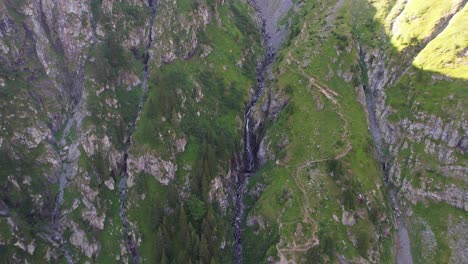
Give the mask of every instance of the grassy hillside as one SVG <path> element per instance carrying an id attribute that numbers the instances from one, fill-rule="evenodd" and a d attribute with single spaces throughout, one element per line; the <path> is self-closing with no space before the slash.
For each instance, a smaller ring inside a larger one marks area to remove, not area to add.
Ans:
<path id="1" fill-rule="evenodd" d="M 390 246 L 392 238 L 384 233 L 392 227 L 382 182 L 382 173 L 366 122 L 365 108 L 358 99 L 363 96 L 359 71 L 359 58 L 352 33 L 363 32 L 357 35 L 366 40 L 374 28 L 367 19 L 372 19 L 372 10 L 365 1 L 342 1 L 327 4 L 313 1 L 303 4 L 292 27 L 290 39 L 281 51 L 273 68 L 274 75 L 269 87 L 269 93 L 283 95 L 289 103 L 276 119 L 267 123 L 265 139 L 274 152 L 276 161 L 272 161 L 250 180 L 249 187 L 251 207 L 247 220 L 248 229 L 246 237 L 246 259 L 248 263 L 256 263 L 269 257 L 309 262 L 337 261 L 340 254 L 349 259 L 366 259 L 379 262 L 391 262 Z M 352 19 L 355 13 L 359 13 L 360 21 Z"/>
<path id="2" fill-rule="evenodd" d="M 257 85 L 256 67 L 263 57 L 262 36 L 254 19 L 254 9 L 245 1 L 91 1 L 77 5 L 74 1 L 0 1 L 0 191 L 0 263 L 31 263 L 66 262 L 68 257 L 78 262 L 114 263 L 132 261 L 127 241 L 134 241 L 141 263 L 233 263 L 232 218 L 236 183 L 232 171 L 242 157 L 245 107 Z M 408 229 L 414 263 L 466 263 L 465 247 L 468 230 L 467 180 L 468 46 L 467 1 L 413 0 L 294 0 L 294 7 L 280 23 L 289 26 L 288 34 L 271 67 L 267 85 L 252 114 L 259 127 L 254 128 L 260 140 L 258 160 L 266 163 L 249 178 L 245 198 L 243 245 L 244 263 L 340 263 L 345 260 L 360 263 L 395 263 L 395 225 L 401 219 Z M 119 181 L 127 175 L 128 197 L 120 194 Z M 157 3 L 154 21 L 148 3 Z M 391 203 L 389 192 L 396 193 L 398 203 Z M 125 228 L 122 220 L 126 215 L 129 226 Z"/>
<path id="3" fill-rule="evenodd" d="M 399 197 L 405 203 L 412 200 L 416 191 L 408 190 L 404 185 L 422 183 L 426 191 L 441 192 L 452 184 L 466 193 L 466 180 L 441 172 L 443 165 L 464 166 L 466 159 L 458 149 L 454 149 L 455 161 L 442 161 L 437 150 L 455 147 L 441 140 L 428 139 L 413 142 L 416 135 L 401 123 L 404 119 L 432 125 L 430 114 L 440 117 L 443 123 L 453 121 L 451 128 L 458 129 L 460 139 L 466 132 L 462 125 L 465 118 L 467 94 L 464 51 L 467 45 L 465 23 L 460 22 L 466 9 L 461 1 L 449 4 L 436 1 L 337 1 L 331 4 L 320 1 L 311 1 L 301 4 L 292 26 L 290 38 L 281 51 L 273 69 L 274 74 L 269 88 L 270 94 L 279 94 L 289 102 L 276 119 L 267 123 L 265 140 L 274 153 L 275 160 L 268 164 L 252 178 L 250 184 L 250 210 L 247 218 L 246 257 L 252 263 L 268 258 L 312 261 L 318 259 L 336 261 L 337 253 L 351 259 L 365 258 L 373 262 L 392 262 L 392 238 L 387 231 L 394 226 L 383 186 L 383 175 L 366 122 L 362 85 L 369 87 L 366 64 L 359 57 L 359 46 L 370 52 L 376 51 L 383 55 L 384 65 L 393 81 L 384 85 L 386 97 L 386 105 L 390 106 L 389 124 L 397 130 L 390 134 L 400 142 L 395 146 L 384 144 L 384 155 L 401 166 L 390 173 L 391 181 L 402 190 Z M 430 222 L 437 242 L 430 251 L 435 253 L 433 263 L 453 261 L 460 249 L 442 242 L 443 234 L 464 225 L 467 213 L 446 204 L 447 215 L 421 213 L 435 211 L 439 208 L 431 202 L 423 211 L 420 204 L 415 207 L 408 205 L 405 210 L 418 212 L 420 221 L 408 221 L 416 260 L 422 247 L 417 241 L 422 231 L 416 227 L 421 222 Z M 354 213 L 355 223 L 351 226 L 341 220 L 345 213 Z M 464 220 L 443 224 L 457 214 Z M 359 195 L 365 195 L 367 202 L 359 205 Z M 435 144 L 436 151 L 428 150 L 427 143 Z M 410 144 L 409 149 L 402 149 L 403 144 Z M 431 198 L 417 197 L 427 202 Z"/>
<path id="4" fill-rule="evenodd" d="M 148 94 L 143 111 L 138 121 L 130 154 L 136 157 L 149 154 L 174 163 L 177 167 L 175 178 L 165 185 L 155 181 L 155 175 L 140 173 L 136 174 L 135 185 L 130 191 L 130 220 L 136 224 L 137 238 L 142 240 L 140 249 L 145 262 L 152 263 L 161 263 L 165 257 L 169 263 L 233 263 L 233 256 L 231 249 L 232 233 L 231 226 L 231 213 L 220 207 L 221 201 L 211 199 L 209 194 L 215 177 L 220 177 L 228 183 L 232 155 L 242 149 L 240 142 L 243 131 L 242 121 L 245 102 L 249 100 L 249 90 L 254 87 L 256 62 L 261 53 L 259 34 L 249 13 L 253 11 L 240 1 L 216 7 L 218 18 L 207 26 L 205 30 L 197 33 L 199 47 L 191 58 L 186 60 L 177 60 L 169 64 L 153 68 L 150 74 Z M 174 144 L 181 139 L 185 144 L 182 150 Z"/>

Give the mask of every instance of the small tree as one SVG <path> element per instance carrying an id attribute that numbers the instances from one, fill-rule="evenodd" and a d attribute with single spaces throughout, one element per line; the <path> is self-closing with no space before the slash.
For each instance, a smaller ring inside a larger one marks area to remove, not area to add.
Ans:
<path id="1" fill-rule="evenodd" d="M 208 245 L 208 242 L 205 236 L 202 234 L 200 243 L 199 252 L 199 258 L 202 264 L 203 263 L 209 263 L 211 256 Z"/>
<path id="2" fill-rule="evenodd" d="M 369 249 L 370 243 L 370 239 L 369 232 L 366 230 L 362 229 L 358 234 L 357 239 L 357 249 L 360 255 L 364 257 L 366 257 Z"/>

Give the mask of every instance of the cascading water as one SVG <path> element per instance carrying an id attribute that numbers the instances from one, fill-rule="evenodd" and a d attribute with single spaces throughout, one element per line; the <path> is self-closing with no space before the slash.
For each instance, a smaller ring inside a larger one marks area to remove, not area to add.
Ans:
<path id="1" fill-rule="evenodd" d="M 259 141 L 253 130 L 254 130 L 253 110 L 257 102 L 262 95 L 265 85 L 268 70 L 275 59 L 276 52 L 283 37 L 279 36 L 273 40 L 271 34 L 278 35 L 279 30 L 276 26 L 277 21 L 281 15 L 287 11 L 292 4 L 289 0 L 281 1 L 281 9 L 276 10 L 275 16 L 269 17 L 269 21 L 265 18 L 268 16 L 263 9 L 272 4 L 266 0 L 260 0 L 258 1 L 249 1 L 250 5 L 255 9 L 257 17 L 260 22 L 260 29 L 262 37 L 265 54 L 261 63 L 257 68 L 256 72 L 257 80 L 256 90 L 249 103 L 246 107 L 244 118 L 245 119 L 244 132 L 244 156 L 243 165 L 237 173 L 237 179 L 235 203 L 233 222 L 232 221 L 234 243 L 233 248 L 233 252 L 236 264 L 243 263 L 242 252 L 242 222 L 244 210 L 243 200 L 248 178 L 256 171 L 256 149 Z"/>
<path id="2" fill-rule="evenodd" d="M 133 263 L 139 263 L 140 258 L 137 249 L 137 245 L 132 236 L 128 219 L 126 215 L 126 206 L 128 190 L 127 186 L 128 170 L 127 172 L 128 149 L 130 145 L 132 136 L 135 129 L 136 119 L 129 125 L 128 132 L 128 136 L 125 144 L 122 165 L 120 175 L 119 189 L 120 197 L 120 210 L 119 215 L 122 222 L 124 237 L 127 248 L 127 252 L 131 254 Z M 149 74 L 149 68 L 148 64 L 150 55 L 149 52 L 153 42 L 152 30 L 157 14 L 157 1 L 152 0 L 148 0 L 148 4 L 150 9 L 151 15 L 148 32 L 148 41 L 143 59 L 144 67 L 142 86 L 141 85 L 142 92 L 140 97 L 137 118 L 143 109 L 143 105 L 147 90 L 147 82 Z"/>

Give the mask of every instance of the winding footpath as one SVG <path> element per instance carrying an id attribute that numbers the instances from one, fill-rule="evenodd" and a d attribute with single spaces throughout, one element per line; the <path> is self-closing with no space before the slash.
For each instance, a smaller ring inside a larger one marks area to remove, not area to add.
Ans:
<path id="1" fill-rule="evenodd" d="M 266 77 L 268 69 L 275 59 L 275 54 L 269 33 L 266 28 L 271 21 L 267 21 L 260 7 L 266 4 L 262 2 L 260 6 L 256 1 L 249 1 L 255 10 L 261 26 L 261 31 L 265 49 L 266 51 L 264 60 L 257 70 L 257 90 L 246 109 L 245 115 L 244 140 L 244 160 L 245 164 L 238 176 L 233 224 L 234 236 L 234 246 L 233 248 L 235 260 L 237 264 L 243 263 L 242 254 L 242 220 L 244 216 L 244 209 L 243 198 L 247 183 L 248 178 L 255 172 L 255 155 L 254 151 L 256 143 L 252 134 L 252 130 L 253 120 L 251 115 L 256 103 L 262 94 L 265 86 Z M 352 146 L 348 138 L 349 132 L 349 124 L 344 115 L 343 110 L 338 100 L 339 94 L 324 84 L 321 83 L 307 73 L 300 67 L 301 63 L 297 59 L 292 56 L 290 51 L 288 55 L 290 61 L 294 61 L 299 66 L 297 70 L 288 66 L 288 69 L 293 71 L 302 76 L 308 80 L 308 89 L 310 90 L 314 87 L 332 103 L 338 115 L 343 121 L 344 132 L 342 136 L 342 140 L 347 143 L 344 148 L 333 156 L 309 161 L 297 168 L 294 177 L 295 182 L 304 197 L 303 220 L 304 223 L 312 224 L 313 222 L 310 216 L 314 214 L 310 204 L 310 194 L 306 188 L 306 184 L 301 177 L 302 171 L 316 163 L 334 159 L 340 159 L 348 154 L 352 148 Z M 280 263 L 287 263 L 286 252 L 304 252 L 317 245 L 319 240 L 314 236 L 302 244 L 293 242 L 293 246 L 282 246 L 281 240 L 276 246 L 280 259 Z M 281 235 L 283 223 L 279 223 L 279 231 Z M 314 229 L 314 234 L 318 231 Z M 297 41 L 295 45 L 297 48 Z"/>
<path id="2" fill-rule="evenodd" d="M 314 224 L 313 219 L 309 216 L 313 215 L 313 210 L 310 204 L 312 199 L 311 192 L 307 190 L 307 185 L 302 176 L 304 170 L 311 167 L 314 164 L 331 160 L 338 160 L 346 156 L 352 149 L 352 145 L 349 139 L 349 121 L 345 118 L 343 109 L 338 100 L 339 94 L 332 89 L 316 80 L 315 78 L 305 72 L 305 71 L 301 66 L 301 62 L 292 55 L 292 53 L 297 47 L 297 40 L 294 44 L 296 47 L 288 52 L 288 60 L 295 63 L 298 67 L 294 68 L 290 66 L 286 66 L 287 69 L 303 77 L 308 80 L 308 90 L 312 91 L 313 86 L 326 98 L 332 103 L 338 116 L 342 119 L 344 131 L 341 138 L 346 144 L 344 148 L 334 155 L 330 157 L 322 158 L 311 160 L 296 168 L 296 171 L 293 177 L 296 185 L 301 192 L 304 198 L 303 214 L 303 218 L 302 222 L 308 224 Z M 282 239 L 276 246 L 276 248 L 281 264 L 285 264 L 289 263 L 285 254 L 295 252 L 305 252 L 319 244 L 318 238 L 314 235 L 313 237 L 307 239 L 305 243 L 297 243 L 293 240 L 292 245 L 283 245 Z M 283 223 L 279 222 L 279 229 L 280 237 L 283 232 Z M 317 225 L 314 225 L 314 234 L 317 234 Z"/>

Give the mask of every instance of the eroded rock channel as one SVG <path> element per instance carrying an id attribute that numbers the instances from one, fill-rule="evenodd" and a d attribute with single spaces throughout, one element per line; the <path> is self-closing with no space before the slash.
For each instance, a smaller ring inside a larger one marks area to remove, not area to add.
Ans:
<path id="1" fill-rule="evenodd" d="M 233 237 L 234 241 L 233 252 L 236 263 L 243 263 L 242 242 L 242 228 L 244 216 L 244 195 L 249 177 L 255 173 L 258 169 L 257 162 L 257 154 L 259 139 L 254 130 L 254 125 L 256 121 L 253 117 L 253 112 L 257 102 L 262 95 L 267 82 L 270 67 L 274 61 L 287 30 L 278 28 L 278 20 L 289 10 L 292 5 L 291 0 L 277 0 L 273 1 L 263 0 L 253 0 L 248 2 L 255 11 L 256 18 L 261 33 L 264 50 L 264 56 L 261 62 L 257 67 L 256 72 L 256 89 L 253 94 L 249 103 L 247 104 L 244 116 L 244 145 L 242 165 L 236 173 L 237 177 L 234 214 L 232 223 L 233 229 Z"/>
<path id="2" fill-rule="evenodd" d="M 381 131 L 383 126 L 388 125 L 379 120 L 378 116 L 384 107 L 382 104 L 383 90 L 387 81 L 385 78 L 386 74 L 383 60 L 376 60 L 375 65 L 372 64 L 366 61 L 366 52 L 362 47 L 359 50 L 360 59 L 362 63 L 361 67 L 362 67 L 361 71 L 369 76 L 369 82 L 363 87 L 366 99 L 366 107 L 367 111 L 369 128 L 375 144 L 384 175 L 384 182 L 390 194 L 390 203 L 394 212 L 397 230 L 396 234 L 394 247 L 396 251 L 396 255 L 397 263 L 412 264 L 413 260 L 411 251 L 410 240 L 408 232 L 402 218 L 399 201 L 397 200 L 394 187 L 389 184 L 389 173 L 390 165 L 388 159 L 384 154 L 382 146 L 382 135 Z"/>
<path id="3" fill-rule="evenodd" d="M 127 217 L 127 211 L 126 213 L 128 188 L 127 186 L 128 172 L 127 159 L 128 161 L 128 149 L 131 143 L 132 136 L 135 130 L 136 120 L 135 120 L 129 125 L 128 132 L 128 136 L 124 148 L 123 160 L 121 167 L 119 187 L 120 199 L 120 208 L 119 215 L 122 222 L 124 238 L 126 242 L 127 251 L 131 256 L 133 263 L 140 263 L 140 258 L 137 248 L 137 244 L 132 235 L 129 221 Z M 143 60 L 144 65 L 143 80 L 141 88 L 142 90 L 140 98 L 137 117 L 139 116 L 143 108 L 143 103 L 146 95 L 147 87 L 147 82 L 149 75 L 149 68 L 148 64 L 150 55 L 149 54 L 153 41 L 152 29 L 157 15 L 157 1 L 153 0 L 148 0 L 148 5 L 151 15 L 148 30 L 148 40 Z"/>

